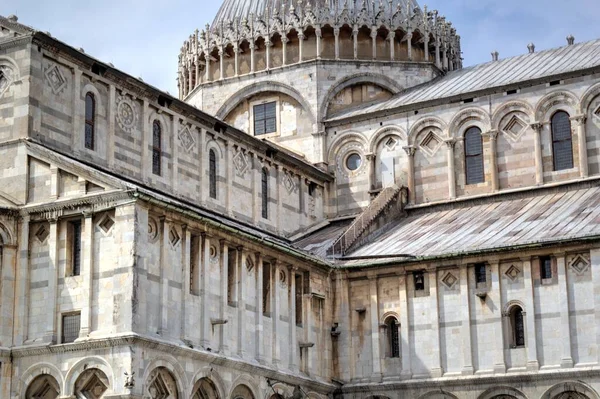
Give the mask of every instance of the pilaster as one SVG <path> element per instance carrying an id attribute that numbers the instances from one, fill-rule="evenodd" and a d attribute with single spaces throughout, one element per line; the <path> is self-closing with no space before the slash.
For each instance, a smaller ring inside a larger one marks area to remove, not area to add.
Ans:
<path id="1" fill-rule="evenodd" d="M 85 305 L 81 310 L 81 319 L 79 337 L 80 339 L 87 338 L 91 331 L 92 317 L 93 284 L 93 247 L 94 237 L 93 233 L 94 229 L 93 222 L 93 214 L 89 212 L 85 214 L 84 227 L 82 234 L 82 246 L 81 273 L 83 281 L 83 285 L 84 289 L 82 291 Z"/>
<path id="2" fill-rule="evenodd" d="M 202 241 L 202 255 L 200 279 L 201 283 L 201 288 L 200 292 L 202 308 L 200 318 L 200 345 L 205 349 L 210 348 L 211 342 L 211 331 L 210 308 L 210 257 L 211 237 L 203 232 L 201 237 Z"/>
<path id="3" fill-rule="evenodd" d="M 59 272 L 58 267 L 58 223 L 57 219 L 50 219 L 50 233 L 48 239 L 48 256 L 49 260 L 48 267 L 48 293 L 46 330 L 43 341 L 44 343 L 53 344 L 57 343 L 57 320 L 59 316 L 57 312 L 58 276 Z"/>
<path id="4" fill-rule="evenodd" d="M 506 364 L 504 352 L 505 345 L 504 342 L 505 330 L 506 323 L 504 323 L 502 312 L 498 309 L 498 315 L 496 319 L 496 324 L 502 326 L 502 328 L 496 330 L 494 337 L 494 354 L 493 358 L 494 364 L 494 374 L 504 374 L 506 371 Z M 488 295 L 493 296 L 497 295 L 497 300 L 500 306 L 504 303 L 502 296 L 502 278 L 500 274 L 500 266 L 498 261 L 490 262 L 491 274 L 491 289 Z"/>
<path id="5" fill-rule="evenodd" d="M 580 178 L 587 178 L 589 174 L 588 169 L 587 143 L 586 130 L 586 125 L 587 117 L 584 115 L 578 115 L 571 118 L 572 121 L 575 122 L 577 128 L 578 142 L 579 164 Z"/>
<path id="6" fill-rule="evenodd" d="M 432 377 L 436 378 L 443 376 L 443 370 L 441 366 L 440 336 L 439 315 L 439 304 L 437 280 L 437 270 L 433 269 L 429 273 L 430 304 L 431 318 L 431 332 L 433 336 L 432 348 L 433 356 L 433 362 L 431 372 Z"/>
<path id="7" fill-rule="evenodd" d="M 524 319 L 526 320 L 525 329 L 527 356 L 527 371 L 535 371 L 539 370 L 539 365 L 537 357 L 536 327 L 535 322 L 535 311 L 531 261 L 528 257 L 524 259 L 522 259 L 523 263 L 524 282 L 525 286 L 524 299 L 526 309 L 523 313 Z"/>
<path id="8" fill-rule="evenodd" d="M 543 161 L 542 156 L 541 133 L 543 128 L 543 124 L 539 123 L 532 123 L 531 126 L 535 133 L 534 136 L 534 144 L 535 166 L 535 176 L 537 185 L 543 185 L 544 181 L 543 176 Z"/>
<path id="9" fill-rule="evenodd" d="M 463 367 L 461 371 L 461 375 L 471 375 L 474 373 L 472 349 L 471 336 L 470 296 L 469 295 L 468 272 L 467 265 L 460 265 L 459 275 L 460 289 L 460 302 L 461 306 L 460 310 L 462 323 L 461 326 L 462 348 L 463 356 Z"/>
<path id="10" fill-rule="evenodd" d="M 371 333 L 372 361 L 372 371 L 371 380 L 374 382 L 381 382 L 383 377 L 381 364 L 379 324 L 378 299 L 378 289 L 377 285 L 378 281 L 376 276 L 369 276 L 369 309 Z"/>
<path id="11" fill-rule="evenodd" d="M 14 346 L 18 346 L 24 343 L 28 333 L 29 307 L 29 300 L 30 296 L 29 289 L 29 276 L 30 272 L 29 255 L 30 219 L 29 215 L 24 215 L 21 219 L 19 225 L 18 252 L 16 272 L 15 297 L 15 312 L 13 317 L 21 319 L 22 323 L 13 323 L 13 338 L 12 342 Z"/>
<path id="12" fill-rule="evenodd" d="M 416 204 L 415 181 L 414 157 L 416 151 L 416 147 L 412 146 L 403 147 L 408 156 L 408 179 L 409 201 L 410 204 Z"/>
<path id="13" fill-rule="evenodd" d="M 265 340 L 263 328 L 263 305 L 264 307 L 263 298 L 263 256 L 259 253 L 255 253 L 255 271 L 256 279 L 255 277 L 256 291 L 255 314 L 255 356 L 257 361 L 262 364 L 266 363 L 265 359 L 264 342 Z"/>
<path id="14" fill-rule="evenodd" d="M 454 151 L 456 140 L 454 139 L 446 139 L 445 141 L 448 150 L 447 153 L 448 183 L 449 195 L 449 199 L 456 199 L 456 179 L 455 170 Z"/>
<path id="15" fill-rule="evenodd" d="M 489 137 L 490 155 L 490 160 L 491 177 L 492 191 L 496 193 L 499 189 L 498 171 L 497 160 L 497 141 L 498 131 L 492 130 L 487 132 L 487 136 Z"/>
<path id="16" fill-rule="evenodd" d="M 411 350 L 409 330 L 410 322 L 408 317 L 409 315 L 408 290 L 408 276 L 404 270 L 399 276 L 399 288 L 400 310 L 400 329 L 401 351 L 401 360 L 402 364 L 401 379 L 412 379 L 411 356 Z"/>
<path id="17" fill-rule="evenodd" d="M 245 358 L 246 354 L 245 345 L 245 339 L 246 335 L 245 330 L 246 325 L 245 320 L 246 303 L 245 302 L 246 291 L 245 284 L 247 284 L 247 269 L 243 259 L 243 247 L 237 247 L 237 267 L 239 279 L 237 284 L 238 290 L 238 305 L 237 309 L 238 313 L 237 336 L 237 353 L 240 358 Z"/>
<path id="18" fill-rule="evenodd" d="M 296 309 L 295 290 L 296 292 L 295 277 L 296 267 L 288 266 L 289 284 L 289 300 L 290 308 L 289 315 L 290 313 L 289 330 L 289 369 L 293 372 L 297 372 L 298 368 L 297 357 L 298 343 L 296 335 Z"/>
<path id="19" fill-rule="evenodd" d="M 557 273 L 559 293 L 560 323 L 560 327 L 561 363 L 561 368 L 572 368 L 574 364 L 571 351 L 571 338 L 570 313 L 568 275 L 566 265 L 566 256 L 564 252 L 556 254 Z"/>
<path id="20" fill-rule="evenodd" d="M 229 328 L 227 326 L 228 317 L 227 313 L 228 303 L 228 289 L 229 277 L 228 273 L 229 257 L 229 248 L 228 244 L 224 239 L 219 241 L 221 279 L 219 317 L 222 323 L 220 326 L 219 335 L 219 341 L 220 345 L 219 352 L 226 356 L 230 355 L 228 339 L 226 332 Z"/>

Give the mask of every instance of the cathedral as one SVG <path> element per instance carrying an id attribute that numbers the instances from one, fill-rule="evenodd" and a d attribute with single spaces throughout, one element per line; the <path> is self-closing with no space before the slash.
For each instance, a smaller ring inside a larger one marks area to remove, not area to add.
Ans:
<path id="1" fill-rule="evenodd" d="M 555 49 L 537 49 L 531 42 L 518 57 L 503 58 L 495 51 L 487 63 L 463 67 L 459 27 L 413 0 L 225 0 L 213 22 L 185 38 L 174 67 L 179 91 L 173 96 L 9 15 L 0 20 L 0 399 L 600 399 L 600 40 L 579 43 L 571 35 Z"/>

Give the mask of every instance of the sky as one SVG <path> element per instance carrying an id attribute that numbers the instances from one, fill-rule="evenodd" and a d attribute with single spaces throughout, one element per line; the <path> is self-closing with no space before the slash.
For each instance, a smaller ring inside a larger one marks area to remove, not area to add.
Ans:
<path id="1" fill-rule="evenodd" d="M 201 29 L 213 20 L 222 0 L 105 0 L 101 1 L 63 0 L 1 0 L 0 5 L 0 15 L 7 16 L 13 13 L 19 17 L 19 22 L 50 34 L 76 48 L 83 48 L 86 53 L 105 62 L 111 62 L 118 68 L 155 86 L 176 95 L 176 76 L 178 55 L 182 44 L 196 28 Z M 453 23 L 462 39 L 462 48 L 465 66 L 490 61 L 492 51 L 497 50 L 502 58 L 527 53 L 527 44 L 533 42 L 537 51 L 566 45 L 566 36 L 572 34 L 578 42 L 600 38 L 600 0 L 429 0 L 420 2 L 421 7 L 426 3 L 429 9 L 437 9 Z"/>

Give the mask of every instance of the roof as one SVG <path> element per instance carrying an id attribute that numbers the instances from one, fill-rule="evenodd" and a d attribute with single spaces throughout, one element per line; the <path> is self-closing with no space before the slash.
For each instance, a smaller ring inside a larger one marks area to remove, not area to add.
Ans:
<path id="1" fill-rule="evenodd" d="M 273 14 L 273 10 L 281 10 L 284 3 L 285 10 L 289 11 L 291 5 L 297 10 L 300 8 L 306 8 L 309 3 L 314 8 L 319 4 L 322 8 L 324 3 L 322 0 L 304 0 L 300 6 L 299 0 L 224 0 L 215 18 L 212 26 L 217 27 L 219 22 L 226 21 L 250 19 L 250 14 L 257 16 L 267 15 L 267 9 Z M 399 7 L 406 9 L 407 4 L 411 4 L 413 9 L 419 7 L 416 0 L 393 0 L 392 9 L 395 10 Z M 375 0 L 366 0 L 365 6 L 370 15 L 371 14 L 379 12 L 379 2 Z M 354 8 L 355 13 L 359 13 L 362 8 L 363 3 L 355 1 L 350 4 L 350 9 Z M 340 0 L 338 5 L 340 12 L 346 2 Z M 336 9 L 334 3 L 331 1 L 331 8 L 332 14 Z M 386 3 L 385 10 L 390 9 L 386 1 Z"/>
<path id="2" fill-rule="evenodd" d="M 399 220 L 398 224 L 375 240 L 348 254 L 348 258 L 365 257 L 379 257 L 400 254 L 410 254 L 418 259 L 453 256 L 526 246 L 536 244 L 552 244 L 560 242 L 594 238 L 600 239 L 600 182 L 594 181 L 594 186 L 585 188 L 569 186 L 558 187 L 551 190 L 533 190 L 529 192 L 513 195 L 505 194 L 493 202 L 482 200 L 478 202 L 470 201 L 462 205 L 457 204 L 416 210 L 411 211 L 406 218 Z"/>
<path id="3" fill-rule="evenodd" d="M 328 121 L 336 121 L 382 111 L 386 111 L 439 99 L 448 98 L 504 86 L 515 85 L 520 83 L 587 69 L 600 66 L 600 39 L 538 52 L 526 54 L 481 64 L 450 72 L 435 80 L 406 90 L 385 101 L 347 110 L 332 116 Z"/>
<path id="4" fill-rule="evenodd" d="M 327 251 L 344 232 L 349 225 L 353 222 L 353 219 L 348 219 L 346 220 L 333 222 L 319 230 L 294 242 L 293 246 L 319 257 L 323 258 L 327 258 Z"/>

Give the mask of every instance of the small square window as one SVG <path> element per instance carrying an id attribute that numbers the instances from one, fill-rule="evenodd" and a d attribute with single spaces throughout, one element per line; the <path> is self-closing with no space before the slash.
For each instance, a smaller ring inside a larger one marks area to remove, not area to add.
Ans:
<path id="1" fill-rule="evenodd" d="M 425 290 L 425 284 L 424 273 L 420 271 L 421 272 L 417 272 L 413 273 L 415 291 L 421 291 Z"/>
<path id="2" fill-rule="evenodd" d="M 61 343 L 70 343 L 74 342 L 79 337 L 80 325 L 80 313 L 74 313 L 70 314 L 63 315 L 62 320 L 62 332 Z"/>
<path id="3" fill-rule="evenodd" d="M 273 133 L 277 133 L 276 102 L 270 102 L 263 104 L 255 105 L 253 109 L 254 119 L 254 135 L 256 136 Z"/>
<path id="4" fill-rule="evenodd" d="M 475 265 L 475 272 L 476 282 L 477 284 L 481 284 L 486 283 L 487 279 L 486 272 L 486 266 L 484 263 L 480 263 Z"/>
<path id="5" fill-rule="evenodd" d="M 552 279 L 552 260 L 550 256 L 542 256 L 544 257 L 540 257 L 540 275 L 542 280 Z"/>

